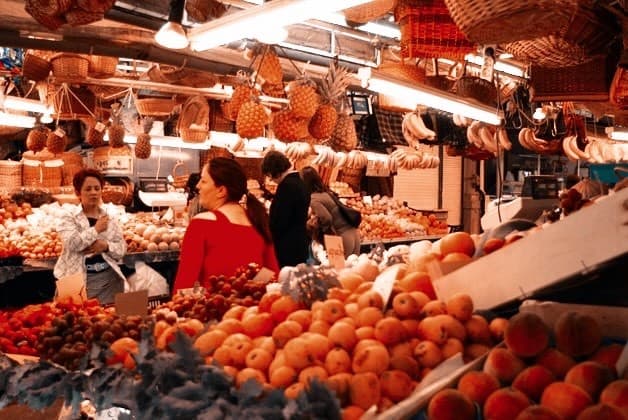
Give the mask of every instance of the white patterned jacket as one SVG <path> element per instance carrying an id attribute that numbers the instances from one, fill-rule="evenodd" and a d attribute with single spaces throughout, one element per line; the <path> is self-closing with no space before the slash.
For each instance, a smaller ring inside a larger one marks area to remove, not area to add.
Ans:
<path id="1" fill-rule="evenodd" d="M 55 265 L 53 273 L 56 278 L 60 278 L 80 272 L 86 273 L 85 260 L 87 256 L 82 251 L 92 244 L 95 240 L 100 239 L 107 241 L 109 250 L 102 254 L 103 258 L 116 272 L 121 278 L 125 279 L 118 265 L 125 253 L 127 247 L 121 227 L 113 218 L 109 219 L 107 229 L 99 234 L 94 227 L 90 227 L 89 222 L 80 205 L 75 208 L 64 213 L 57 224 L 57 230 L 63 243 L 62 252 Z M 105 209 L 100 208 L 101 215 L 106 215 Z"/>

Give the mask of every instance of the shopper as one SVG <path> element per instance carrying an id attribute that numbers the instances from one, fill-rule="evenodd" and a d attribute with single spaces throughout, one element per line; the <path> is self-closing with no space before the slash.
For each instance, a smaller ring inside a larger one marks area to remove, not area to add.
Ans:
<path id="1" fill-rule="evenodd" d="M 277 183 L 277 188 L 269 210 L 270 222 L 270 228 L 277 257 L 280 266 L 295 266 L 300 263 L 306 263 L 308 258 L 310 241 L 306 231 L 306 224 L 308 217 L 308 210 L 310 203 L 310 196 L 298 172 L 293 169 L 290 161 L 283 153 L 276 151 L 268 151 L 264 157 L 262 163 L 262 173 Z"/>
<path id="2" fill-rule="evenodd" d="M 185 188 L 188 195 L 188 201 L 187 206 L 188 216 L 190 219 L 199 213 L 205 211 L 200 204 L 200 199 L 198 190 L 197 186 L 200 180 L 200 173 L 196 172 L 191 174 L 190 174 Z"/>
<path id="3" fill-rule="evenodd" d="M 191 219 L 183 239 L 178 270 L 175 280 L 173 290 L 192 287 L 197 284 L 205 287 L 211 275 L 220 275 L 233 276 L 237 269 L 250 263 L 256 263 L 276 272 L 279 268 L 275 256 L 265 208 L 254 196 L 247 191 L 247 180 L 242 168 L 235 160 L 218 156 L 203 167 L 198 185 L 200 206 L 209 210 L 198 214 Z"/>
<path id="4" fill-rule="evenodd" d="M 301 176 L 306 187 L 311 196 L 311 201 L 310 205 L 312 212 L 318 220 L 318 227 L 320 232 L 342 236 L 345 258 L 353 254 L 359 255 L 360 251 L 360 235 L 358 229 L 350 225 L 340 211 L 331 194 L 335 194 L 324 185 L 322 180 L 315 168 L 308 166 L 301 169 Z M 321 241 L 322 237 L 316 240 Z"/>
<path id="5" fill-rule="evenodd" d="M 54 268 L 54 275 L 57 279 L 83 272 L 86 276 L 86 292 L 88 298 L 97 298 L 101 304 L 113 303 L 115 294 L 124 291 L 124 283 L 125 279 L 118 264 L 126 252 L 126 244 L 122 230 L 114 218 L 109 217 L 102 206 L 102 192 L 104 181 L 102 173 L 95 169 L 83 169 L 75 174 L 73 178 L 73 185 L 76 194 L 80 200 L 80 205 L 74 210 L 66 212 L 57 225 L 57 229 L 63 244 L 62 252 Z"/>

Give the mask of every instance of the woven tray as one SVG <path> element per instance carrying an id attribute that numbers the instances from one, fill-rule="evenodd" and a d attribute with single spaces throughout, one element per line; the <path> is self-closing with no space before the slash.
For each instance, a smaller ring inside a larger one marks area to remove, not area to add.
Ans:
<path id="1" fill-rule="evenodd" d="M 551 34 L 555 32 L 557 28 L 565 27 L 569 22 L 576 11 L 578 4 L 578 0 L 530 0 L 522 1 L 500 0 L 444 0 L 451 17 L 457 26 L 466 36 L 469 40 L 481 44 L 490 44 L 512 42 L 525 39 L 532 39 Z"/>
<path id="2" fill-rule="evenodd" d="M 141 99 L 136 99 L 135 103 L 138 113 L 143 116 L 150 116 L 159 119 L 164 119 L 170 116 L 176 104 L 174 100 L 170 98 L 145 98 Z"/>

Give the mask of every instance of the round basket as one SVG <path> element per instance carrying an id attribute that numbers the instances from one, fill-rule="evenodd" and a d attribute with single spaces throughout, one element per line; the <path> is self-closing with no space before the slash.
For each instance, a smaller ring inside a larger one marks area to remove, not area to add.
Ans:
<path id="1" fill-rule="evenodd" d="M 457 95 L 467 98 L 473 99 L 481 103 L 491 106 L 497 106 L 497 88 L 493 83 L 481 78 L 472 76 L 465 76 L 467 75 L 461 77 L 456 81 L 453 89 Z"/>
<path id="2" fill-rule="evenodd" d="M 22 183 L 22 172 L 23 166 L 22 162 L 13 161 L 5 160 L 0 160 L 0 188 L 9 190 L 21 187 Z"/>
<path id="3" fill-rule="evenodd" d="M 209 132 L 209 127 L 210 109 L 206 98 L 202 96 L 198 95 L 189 98 L 183 106 L 177 124 L 177 129 L 181 138 L 185 142 L 203 142 L 208 138 Z"/>
<path id="4" fill-rule="evenodd" d="M 190 143 L 203 143 L 208 139 L 209 131 L 204 129 L 184 128 L 179 129 L 179 134 L 183 142 Z"/>
<path id="5" fill-rule="evenodd" d="M 149 116 L 157 118 L 167 118 L 171 114 L 173 109 L 175 106 L 175 102 L 170 98 L 144 98 L 142 99 L 136 99 L 135 103 L 138 113 L 143 116 Z"/>
<path id="6" fill-rule="evenodd" d="M 52 72 L 55 77 L 66 78 L 84 78 L 88 76 L 89 64 L 90 60 L 85 55 L 66 53 L 59 53 L 52 56 L 50 60 L 52 67 Z"/>
<path id="7" fill-rule="evenodd" d="M 117 66 L 119 60 L 118 57 L 105 56 L 93 55 L 89 55 L 89 62 L 88 73 L 90 77 L 97 78 L 108 78 L 114 76 Z"/>
<path id="8" fill-rule="evenodd" d="M 64 152 L 61 156 L 62 161 L 64 162 L 63 169 L 63 174 L 62 185 L 67 186 L 71 186 L 73 182 L 74 175 L 78 172 L 84 168 L 83 158 L 79 153 L 73 152 Z"/>
<path id="9" fill-rule="evenodd" d="M 407 58 L 447 58 L 460 61 L 467 54 L 475 50 L 475 44 L 469 41 L 459 29 L 451 18 L 443 0 L 399 0 L 394 12 L 395 20 L 399 25 L 401 36 L 400 44 L 402 57 Z"/>
<path id="10" fill-rule="evenodd" d="M 190 174 L 187 165 L 183 162 L 179 162 L 174 165 L 172 171 L 173 183 L 172 183 L 175 188 L 185 188 L 187 184 Z"/>
<path id="11" fill-rule="evenodd" d="M 28 50 L 24 56 L 22 70 L 22 74 L 24 78 L 34 81 L 42 81 L 47 79 L 50 73 L 51 67 L 51 63 L 43 53 L 35 50 Z"/>
<path id="12" fill-rule="evenodd" d="M 53 188 L 62 186 L 64 161 L 60 159 L 40 160 L 23 158 L 22 179 L 22 184 L 24 187 L 47 188 Z"/>
<path id="13" fill-rule="evenodd" d="M 578 0 L 531 0 L 523 1 L 497 0 L 444 0 L 452 19 L 469 40 L 481 44 L 498 44 L 526 39 L 533 39 L 554 33 L 557 28 L 561 28 L 567 25 L 576 11 L 578 4 Z"/>
<path id="14" fill-rule="evenodd" d="M 134 183 L 124 177 L 107 177 L 102 192 L 102 201 L 105 203 L 111 203 L 117 205 L 129 206 L 133 203 L 134 189 Z"/>
<path id="15" fill-rule="evenodd" d="M 361 180 L 365 173 L 366 168 L 351 168 L 343 167 L 340 172 L 337 180 L 348 184 L 352 188 L 354 192 L 359 192 L 361 189 Z"/>
<path id="16" fill-rule="evenodd" d="M 354 22 L 360 24 L 365 23 L 383 16 L 390 12 L 395 6 L 398 0 L 374 0 L 367 3 L 344 10 L 344 16 L 348 22 Z"/>

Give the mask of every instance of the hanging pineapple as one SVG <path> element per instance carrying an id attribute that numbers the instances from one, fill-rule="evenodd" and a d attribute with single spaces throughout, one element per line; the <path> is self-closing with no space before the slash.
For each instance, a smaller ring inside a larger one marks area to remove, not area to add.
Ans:
<path id="1" fill-rule="evenodd" d="M 104 136 L 107 126 L 100 121 L 97 121 L 92 119 L 89 123 L 85 138 L 85 141 L 94 148 L 102 146 L 105 144 L 104 140 Z"/>
<path id="2" fill-rule="evenodd" d="M 283 110 L 273 113 L 272 118 L 271 127 L 276 138 L 285 142 L 291 142 L 303 139 L 309 137 L 308 128 L 308 119 L 295 116 L 290 109 Z"/>
<path id="3" fill-rule="evenodd" d="M 256 79 L 259 84 L 263 86 L 267 84 L 272 85 L 277 85 L 282 83 L 283 77 L 283 72 L 280 61 L 273 47 L 267 44 L 257 55 L 253 64 L 253 68 L 257 69 Z"/>
<path id="4" fill-rule="evenodd" d="M 354 121 L 349 112 L 349 108 L 346 96 L 339 97 L 338 118 L 328 145 L 337 151 L 343 151 L 348 152 L 355 149 L 358 145 L 358 141 L 356 129 Z"/>
<path id="5" fill-rule="evenodd" d="M 295 116 L 309 119 L 314 115 L 320 102 L 320 98 L 316 90 L 315 84 L 312 80 L 305 78 L 300 78 L 288 84 L 288 95 L 290 109 Z"/>
<path id="6" fill-rule="evenodd" d="M 109 145 L 113 148 L 119 148 L 124 146 L 125 128 L 122 122 L 121 115 L 121 107 L 119 103 L 113 103 L 111 106 L 111 123 L 108 129 Z"/>
<path id="7" fill-rule="evenodd" d="M 286 98 L 286 93 L 284 84 L 285 83 L 281 82 L 277 84 L 264 83 L 262 86 L 262 91 L 265 95 L 277 98 Z"/>
<path id="8" fill-rule="evenodd" d="M 62 128 L 58 127 L 53 131 L 50 131 L 47 137 L 46 143 L 46 147 L 48 151 L 56 155 L 64 152 L 67 144 L 67 137 L 65 132 Z"/>
<path id="9" fill-rule="evenodd" d="M 225 116 L 232 121 L 236 121 L 238 113 L 242 104 L 250 100 L 252 96 L 257 96 L 258 94 L 257 90 L 251 86 L 249 78 L 245 73 L 239 71 L 237 78 L 237 82 L 232 94 L 228 107 L 223 108 L 223 112 L 225 112 Z"/>
<path id="10" fill-rule="evenodd" d="M 236 131 L 239 136 L 243 138 L 251 138 L 262 137 L 264 134 L 264 130 L 269 121 L 269 112 L 265 106 L 260 103 L 258 99 L 252 99 L 242 104 L 240 108 L 236 121 Z"/>
<path id="11" fill-rule="evenodd" d="M 27 149 L 34 152 L 38 152 L 44 149 L 46 146 L 48 136 L 51 131 L 50 129 L 42 125 L 39 125 L 30 130 L 27 136 L 26 143 Z"/>
<path id="12" fill-rule="evenodd" d="M 151 131 L 153 125 L 154 119 L 150 117 L 145 117 L 142 122 L 142 133 L 137 135 L 137 141 L 135 147 L 135 154 L 136 158 L 141 159 L 147 159 L 150 157 L 152 148 L 150 141 L 151 139 L 149 132 Z"/>
<path id="13" fill-rule="evenodd" d="M 321 140 L 328 139 L 332 134 L 337 122 L 338 116 L 338 110 L 346 94 L 346 90 L 351 80 L 351 76 L 348 70 L 342 67 L 338 67 L 332 62 L 327 73 L 321 83 L 320 89 L 322 98 L 322 103 L 317 109 L 309 124 L 309 133 L 316 139 Z"/>

